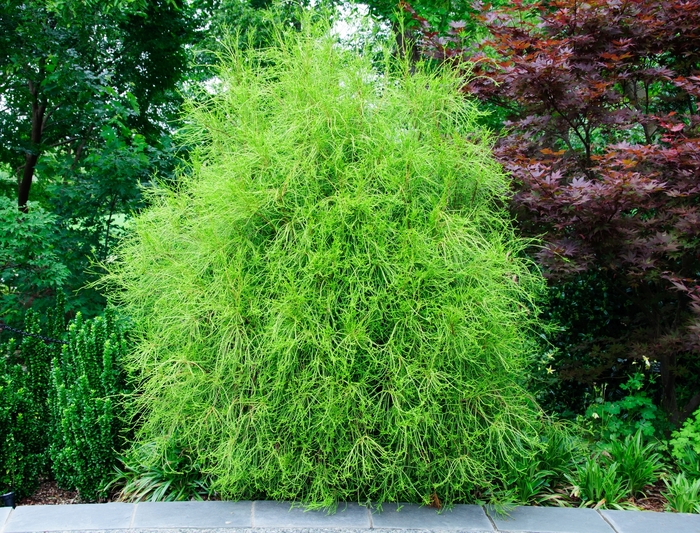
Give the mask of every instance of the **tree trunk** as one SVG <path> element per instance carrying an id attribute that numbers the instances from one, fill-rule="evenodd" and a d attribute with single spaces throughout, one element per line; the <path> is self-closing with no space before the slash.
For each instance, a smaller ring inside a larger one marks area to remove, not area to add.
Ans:
<path id="1" fill-rule="evenodd" d="M 679 420 L 680 416 L 677 403 L 676 390 L 676 354 L 663 353 L 660 358 L 661 368 L 660 368 L 662 391 L 662 407 L 669 416 L 673 424 L 677 424 Z"/>
<path id="2" fill-rule="evenodd" d="M 417 43 L 415 38 L 407 28 L 395 22 L 391 25 L 395 36 L 397 46 L 398 56 L 403 59 L 407 57 L 410 59 L 410 63 L 413 64 L 417 63 L 420 59 L 420 51 L 417 46 Z"/>
<path id="3" fill-rule="evenodd" d="M 30 81 L 29 88 L 33 98 L 32 103 L 32 120 L 30 140 L 31 144 L 29 153 L 25 154 L 25 163 L 23 168 L 21 180 L 18 185 L 18 209 L 24 212 L 28 212 L 27 204 L 35 170 L 36 165 L 40 154 L 40 147 L 44 126 L 44 119 L 46 110 L 46 106 L 45 102 L 40 102 L 38 96 L 38 88 L 34 83 Z"/>

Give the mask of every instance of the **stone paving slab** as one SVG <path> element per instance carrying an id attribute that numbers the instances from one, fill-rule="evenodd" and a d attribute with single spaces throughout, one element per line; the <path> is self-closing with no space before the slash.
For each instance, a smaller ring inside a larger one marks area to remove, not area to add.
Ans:
<path id="1" fill-rule="evenodd" d="M 300 506 L 282 502 L 213 502 L 182 502 L 126 504 L 122 503 L 32 506 L 21 506 L 14 509 L 0 507 L 0 533 L 31 533 L 35 532 L 96 533 L 457 533 L 700 533 L 700 515 L 630 511 L 595 511 L 591 509 L 529 507 L 517 507 L 506 515 L 498 515 L 490 509 L 472 505 L 459 505 L 439 512 L 432 508 L 410 505 L 383 504 L 381 511 L 353 503 L 339 505 L 336 513 L 330 514 L 326 511 L 306 511 Z"/>
<path id="2" fill-rule="evenodd" d="M 455 505 L 451 509 L 438 512 L 433 508 L 411 504 L 383 504 L 381 512 L 375 509 L 371 516 L 373 528 L 392 529 L 399 529 L 412 528 L 430 530 L 458 530 L 468 532 L 493 532 L 494 528 L 482 508 L 475 505 Z"/>
<path id="3" fill-rule="evenodd" d="M 356 503 L 339 504 L 336 512 L 332 514 L 322 510 L 316 511 L 307 511 L 289 502 L 257 501 L 253 503 L 253 526 L 265 528 L 337 528 L 356 529 L 361 528 L 365 529 L 370 527 L 369 509 Z"/>
<path id="4" fill-rule="evenodd" d="M 248 501 L 240 502 L 214 501 L 196 502 L 185 501 L 183 502 L 144 502 L 137 505 L 131 527 L 140 529 L 147 528 L 252 528 L 252 502 Z"/>
<path id="5" fill-rule="evenodd" d="M 12 509 L 9 507 L 0 507 L 0 531 L 2 531 L 3 527 L 9 516 Z"/>
<path id="6" fill-rule="evenodd" d="M 694 514 L 663 513 L 630 511 L 606 510 L 600 512 L 605 518 L 615 529 L 619 533 L 700 533 L 700 515 Z"/>
<path id="7" fill-rule="evenodd" d="M 107 529 L 125 529 L 130 527 L 133 514 L 136 506 L 129 503 L 108 503 L 106 504 L 90 504 L 19 506 L 13 510 L 4 527 L 3 533 L 27 533 L 41 531 L 92 530 Z"/>
<path id="8" fill-rule="evenodd" d="M 594 509 L 546 507 L 529 507 L 519 506 L 504 515 L 497 514 L 492 509 L 488 509 L 489 514 L 499 532 L 516 533 L 616 533 Z"/>

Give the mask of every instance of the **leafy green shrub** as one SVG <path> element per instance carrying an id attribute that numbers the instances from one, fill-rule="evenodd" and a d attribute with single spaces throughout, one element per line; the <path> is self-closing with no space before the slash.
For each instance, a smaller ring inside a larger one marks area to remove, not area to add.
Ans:
<path id="1" fill-rule="evenodd" d="M 614 462 L 606 464 L 601 461 L 599 457 L 592 457 L 584 461 L 570 477 L 572 483 L 574 487 L 573 495 L 580 498 L 583 506 L 591 506 L 607 508 L 622 508 L 621 502 L 629 495 L 629 484 L 621 476 L 619 470 L 619 464 Z"/>
<path id="2" fill-rule="evenodd" d="M 700 479 L 700 409 L 685 421 L 681 428 L 673 433 L 670 442 L 672 455 L 680 469 L 690 477 L 694 479 Z"/>
<path id="3" fill-rule="evenodd" d="M 44 449 L 41 445 L 41 437 L 45 432 L 45 428 L 41 426 L 36 416 L 37 406 L 28 384 L 28 377 L 21 365 L 9 363 L 4 353 L 0 357 L 0 436 L 0 492 L 15 491 L 18 498 L 31 493 L 36 486 L 44 461 Z M 15 343 L 8 343 L 8 348 L 13 349 Z"/>
<path id="4" fill-rule="evenodd" d="M 47 343 L 35 337 L 23 336 L 19 342 L 14 338 L 10 338 L 0 346 L 0 436 L 0 491 L 14 490 L 18 498 L 28 495 L 35 489 L 40 475 L 45 471 L 48 461 L 46 452 L 51 421 L 47 408 L 49 372 L 51 358 L 60 351 L 60 343 Z M 59 297 L 57 305 L 49 311 L 46 323 L 42 328 L 39 322 L 39 316 L 30 310 L 24 316 L 24 329 L 35 334 L 41 334 L 60 339 L 64 326 L 63 299 Z"/>
<path id="5" fill-rule="evenodd" d="M 76 488 L 83 499 L 98 500 L 106 496 L 106 486 L 112 476 L 119 444 L 119 433 L 121 426 L 118 395 L 124 391 L 120 362 L 125 352 L 124 336 L 115 322 L 113 313 L 108 310 L 104 316 L 88 321 L 83 321 L 80 313 L 69 326 L 67 338 L 68 344 L 64 346 L 60 356 L 53 360 L 51 375 L 52 387 L 51 406 L 54 423 L 51 438 L 50 453 L 53 471 L 59 485 L 65 488 Z"/>
<path id="6" fill-rule="evenodd" d="M 190 455 L 184 450 L 178 448 L 173 444 L 167 448 L 165 455 L 161 456 L 153 443 L 147 443 L 130 449 L 123 459 L 123 469 L 117 468 L 117 473 L 109 487 L 120 488 L 118 498 L 125 501 L 162 501 L 201 500 L 210 493 L 207 481 L 202 475 L 198 464 L 192 462 Z"/>
<path id="7" fill-rule="evenodd" d="M 490 156 L 490 136 L 476 125 L 478 110 L 458 92 L 462 82 L 450 72 L 431 72 L 390 59 L 382 72 L 373 71 L 368 59 L 340 49 L 331 38 L 308 26 L 301 34 L 282 34 L 277 46 L 263 51 L 233 49 L 218 73 L 217 93 L 189 109 L 190 137 L 203 145 L 180 191 L 155 196 L 153 205 L 134 221 L 134 235 L 120 248 L 120 261 L 110 266 L 112 293 L 135 323 L 136 348 L 128 359 L 139 380 L 137 407 L 143 415 L 138 441 L 155 443 L 163 465 L 174 434 L 223 497 L 288 499 L 326 505 L 338 500 L 427 501 L 436 492 L 443 501 L 470 501 L 476 488 L 491 485 L 539 448 L 540 412 L 522 385 L 535 349 L 532 331 L 538 324 L 534 302 L 545 284 L 522 257 L 525 243 L 516 238 L 503 207 L 508 181 Z"/>
<path id="8" fill-rule="evenodd" d="M 657 432 L 657 425 L 663 423 L 661 412 L 644 389 L 646 379 L 643 373 L 637 372 L 619 387 L 627 394 L 623 398 L 612 401 L 605 401 L 605 389 L 600 390 L 600 393 L 596 399 L 587 409 L 585 415 L 585 423 L 599 438 L 599 442 L 604 444 L 623 438 L 628 437 L 640 432 L 647 437 L 653 437 Z"/>
<path id="9" fill-rule="evenodd" d="M 630 494 L 634 496 L 640 493 L 643 487 L 656 481 L 664 468 L 662 456 L 657 452 L 657 442 L 651 442 L 645 445 L 643 439 L 642 428 L 633 436 L 628 436 L 623 440 L 613 441 L 608 450 L 613 462 L 619 465 L 618 471 L 622 479 L 628 483 Z"/>
<path id="10" fill-rule="evenodd" d="M 6 322 L 15 323 L 21 321 L 23 308 L 31 303 L 37 307 L 37 298 L 46 300 L 46 294 L 52 294 L 62 286 L 70 272 L 60 260 L 57 252 L 58 244 L 58 237 L 54 227 L 56 218 L 32 202 L 27 213 L 19 212 L 16 202 L 0 195 L 0 314 Z"/>
<path id="11" fill-rule="evenodd" d="M 668 509 L 680 513 L 700 513 L 700 479 L 690 480 L 686 477 L 684 473 L 679 473 L 669 481 L 664 479 L 664 482 L 668 491 L 661 494 L 668 500 Z"/>

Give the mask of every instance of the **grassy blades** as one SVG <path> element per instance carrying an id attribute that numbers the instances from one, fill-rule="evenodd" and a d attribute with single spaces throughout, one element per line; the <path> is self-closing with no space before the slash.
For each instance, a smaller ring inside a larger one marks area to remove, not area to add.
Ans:
<path id="1" fill-rule="evenodd" d="M 156 448 L 151 442 L 131 449 L 123 460 L 123 469 L 115 468 L 116 474 L 109 486 L 109 490 L 119 489 L 118 500 L 135 502 L 144 501 L 165 501 L 200 500 L 209 495 L 206 479 L 203 478 L 198 465 L 193 464 L 185 450 L 176 449 L 172 446 L 168 448 L 164 456 L 156 453 Z"/>
<path id="2" fill-rule="evenodd" d="M 668 500 L 668 509 L 680 513 L 700 513 L 700 479 L 689 480 L 683 472 L 673 477 L 670 482 L 666 479 L 663 479 L 668 491 L 661 494 Z"/>
<path id="3" fill-rule="evenodd" d="M 610 446 L 609 453 L 613 461 L 619 465 L 619 474 L 628 484 L 631 495 L 635 496 L 639 494 L 644 486 L 654 483 L 664 469 L 663 459 L 657 451 L 657 445 L 654 441 L 644 445 L 642 431 L 640 428 L 634 436 L 628 436 L 623 440 L 613 441 Z"/>
<path id="4" fill-rule="evenodd" d="M 474 489 L 490 486 L 539 449 L 540 413 L 521 385 L 534 349 L 535 303 L 544 282 L 521 257 L 525 243 L 516 238 L 502 206 L 508 182 L 490 156 L 490 137 L 475 125 L 477 111 L 458 91 L 461 82 L 451 72 L 432 73 L 395 62 L 375 72 L 366 58 L 340 50 L 322 28 L 308 26 L 301 34 L 282 33 L 277 47 L 265 51 L 232 49 L 218 73 L 220 92 L 189 108 L 190 136 L 205 143 L 182 190 L 155 198 L 155 205 L 136 219 L 133 236 L 124 245 L 107 281 L 136 326 L 137 347 L 129 362 L 140 378 L 138 401 L 142 414 L 141 442 L 161 442 L 163 455 L 174 433 L 224 497 L 300 500 L 317 506 L 338 501 L 428 501 L 434 493 L 444 502 L 471 501 Z"/>
<path id="5" fill-rule="evenodd" d="M 621 509 L 625 507 L 621 502 L 629 495 L 629 484 L 619 475 L 619 467 L 618 463 L 603 464 L 595 457 L 588 459 L 580 465 L 570 480 L 575 488 L 572 495 L 581 498 L 581 506 L 600 508 L 612 508 Z"/>

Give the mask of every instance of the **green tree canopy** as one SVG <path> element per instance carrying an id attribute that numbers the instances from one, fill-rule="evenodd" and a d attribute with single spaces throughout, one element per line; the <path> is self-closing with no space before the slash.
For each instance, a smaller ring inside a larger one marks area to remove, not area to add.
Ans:
<path id="1" fill-rule="evenodd" d="M 187 47 L 197 37 L 192 5 L 178 0 L 121 0 L 117 1 L 63 0 L 0 0 L 0 164 L 13 179 L 3 181 L 3 195 L 16 198 L 20 210 L 28 211 L 28 200 L 35 200 L 55 215 L 51 231 L 62 244 L 57 255 L 71 272 L 64 285 L 73 290 L 85 284 L 90 258 L 106 259 L 115 233 L 115 222 L 140 205 L 140 184 L 150 179 L 153 173 L 172 164 L 169 158 L 171 121 L 177 116 L 181 99 L 176 89 L 188 70 Z M 97 294 L 83 291 L 81 306 L 100 302 Z M 25 294 L 21 301 L 32 301 L 38 294 Z M 8 284 L 10 292 L 21 290 Z M 85 307 L 87 315 L 97 311 Z"/>

